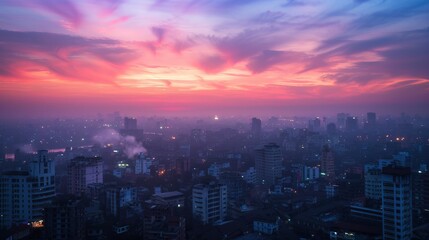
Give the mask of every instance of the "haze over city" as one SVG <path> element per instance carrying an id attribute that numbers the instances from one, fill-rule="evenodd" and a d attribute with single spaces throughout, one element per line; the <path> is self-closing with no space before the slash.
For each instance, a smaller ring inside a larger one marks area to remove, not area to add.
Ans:
<path id="1" fill-rule="evenodd" d="M 226 115 L 268 114 L 305 115 L 332 114 L 343 111 L 358 113 L 373 111 L 380 113 L 428 113 L 429 45 L 429 3 L 424 0 L 402 1 L 248 1 L 196 1 L 162 0 L 148 1 L 128 0 L 90 1 L 69 0 L 59 1 L 38 0 L 32 1 L 10 0 L 0 2 L 0 106 L 3 118 L 31 117 L 86 116 L 116 111 L 131 114 L 185 115 L 215 114 Z"/>
<path id="2" fill-rule="evenodd" d="M 91 0 L 0 0 L 0 239 L 17 240 L 130 240 L 135 239 L 160 240 L 428 240 L 429 233 L 429 0 Z"/>

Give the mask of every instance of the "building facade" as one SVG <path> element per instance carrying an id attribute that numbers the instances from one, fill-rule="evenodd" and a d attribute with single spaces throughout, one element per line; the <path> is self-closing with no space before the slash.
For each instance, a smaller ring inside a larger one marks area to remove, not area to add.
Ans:
<path id="1" fill-rule="evenodd" d="M 8 228 L 15 224 L 25 223 L 42 220 L 43 218 L 43 209 L 50 204 L 56 194 L 55 189 L 55 167 L 53 161 L 48 158 L 48 151 L 44 150 L 40 150 L 36 156 L 29 163 L 29 171 L 11 171 L 2 173 L 0 180 L 0 226 Z"/>
<path id="2" fill-rule="evenodd" d="M 269 185 L 274 185 L 277 179 L 282 177 L 283 166 L 282 165 L 283 159 L 281 151 L 278 145 L 274 143 L 271 143 L 266 145 L 262 148 L 256 150 L 256 155 L 255 162 L 257 182 L 258 184 Z"/>
<path id="3" fill-rule="evenodd" d="M 208 184 L 198 184 L 193 187 L 192 196 L 192 207 L 193 215 L 199 219 L 205 224 L 210 224 L 214 223 L 221 222 L 226 218 L 227 214 L 227 186 L 219 184 L 213 183 Z"/>
<path id="4" fill-rule="evenodd" d="M 412 214 L 411 173 L 410 168 L 391 165 L 383 168 L 382 171 L 382 188 L 383 230 L 383 240 L 407 240 L 412 238 Z"/>
<path id="5" fill-rule="evenodd" d="M 55 200 L 52 204 L 45 208 L 44 215 L 45 222 L 44 223 L 44 239 L 55 240 L 78 239 L 85 239 L 85 223 L 83 219 L 85 218 L 84 207 L 83 203 L 79 200 L 67 196 L 63 196 L 60 198 Z"/>
<path id="6" fill-rule="evenodd" d="M 68 193 L 76 195 L 80 195 L 86 192 L 89 184 L 99 183 L 103 183 L 103 160 L 99 157 L 78 157 L 71 160 L 67 167 L 68 181 Z"/>

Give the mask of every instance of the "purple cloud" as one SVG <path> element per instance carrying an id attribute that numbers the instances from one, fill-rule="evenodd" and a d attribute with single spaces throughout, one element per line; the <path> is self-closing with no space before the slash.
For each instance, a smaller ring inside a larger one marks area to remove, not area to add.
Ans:
<path id="1" fill-rule="evenodd" d="M 246 66 L 254 73 L 260 73 L 267 70 L 273 66 L 278 64 L 293 63 L 297 63 L 305 61 L 307 59 L 307 55 L 303 53 L 290 51 L 280 51 L 266 50 L 261 53 L 255 57 L 251 58 L 249 64 Z"/>
<path id="2" fill-rule="evenodd" d="M 88 80 L 99 82 L 110 82 L 114 76 L 110 76 L 106 79 L 96 77 L 97 73 L 115 74 L 115 68 L 120 69 L 123 65 L 136 58 L 137 56 L 134 52 L 126 48 L 121 47 L 119 41 L 108 39 L 95 39 L 59 34 L 36 32 L 20 32 L 0 30 L 0 40 L 3 44 L 0 48 L 0 68 L 0 75 L 19 78 L 23 72 L 38 69 L 43 69 L 60 76 L 79 81 Z M 89 63 L 89 59 L 94 60 Z M 87 77 L 83 76 L 88 73 Z M 109 65 L 110 69 L 106 69 Z"/>
<path id="3" fill-rule="evenodd" d="M 12 5 L 16 5 L 30 8 L 34 8 L 39 9 L 50 12 L 62 18 L 68 22 L 72 24 L 73 27 L 79 27 L 84 20 L 84 16 L 82 13 L 74 3 L 73 1 L 67 0 L 33 0 L 29 1 L 23 0 L 7 0 L 8 4 Z"/>
<path id="4" fill-rule="evenodd" d="M 156 36 L 157 40 L 157 42 L 162 42 L 164 38 L 166 31 L 166 29 L 161 27 L 152 27 L 151 29 L 152 33 Z"/>
<path id="5" fill-rule="evenodd" d="M 217 73 L 223 70 L 227 67 L 228 63 L 228 61 L 224 58 L 218 55 L 213 55 L 209 56 L 205 56 L 200 59 L 197 64 L 199 68 L 206 72 L 207 73 Z"/>

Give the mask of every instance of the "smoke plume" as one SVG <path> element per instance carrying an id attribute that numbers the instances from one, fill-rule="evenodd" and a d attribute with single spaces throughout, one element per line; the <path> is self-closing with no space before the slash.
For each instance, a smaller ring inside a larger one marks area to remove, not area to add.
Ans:
<path id="1" fill-rule="evenodd" d="M 30 144 L 25 144 L 20 146 L 19 145 L 19 150 L 23 152 L 28 154 L 32 154 L 36 153 L 36 149 Z"/>
<path id="2" fill-rule="evenodd" d="M 132 158 L 141 152 L 142 152 L 146 153 L 147 151 L 140 142 L 136 141 L 135 137 L 133 136 L 122 136 L 120 133 L 113 129 L 107 129 L 103 130 L 93 137 L 93 140 L 97 143 L 103 146 L 105 146 L 109 144 L 116 146 L 121 146 L 123 151 L 127 156 L 127 157 L 131 159 Z"/>

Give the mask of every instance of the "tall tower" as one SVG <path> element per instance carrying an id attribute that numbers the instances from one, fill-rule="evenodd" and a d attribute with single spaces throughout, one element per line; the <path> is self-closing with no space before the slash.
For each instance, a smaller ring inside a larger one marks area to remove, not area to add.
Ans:
<path id="1" fill-rule="evenodd" d="M 137 119 L 135 118 L 125 117 L 124 120 L 124 129 L 127 130 L 133 130 L 137 129 Z"/>
<path id="2" fill-rule="evenodd" d="M 322 177 L 325 177 L 330 179 L 334 179 L 335 177 L 335 166 L 334 159 L 332 151 L 329 147 L 328 145 L 324 145 L 323 147 L 321 159 L 321 173 Z"/>
<path id="3" fill-rule="evenodd" d="M 32 195 L 33 205 L 33 219 L 38 219 L 43 217 L 43 208 L 51 203 L 55 195 L 55 166 L 52 160 L 48 158 L 48 150 L 40 150 L 33 160 L 29 164 L 29 172 L 30 176 L 38 180 L 34 181 L 37 182 L 37 188 L 33 183 L 33 188 L 35 188 Z"/>
<path id="4" fill-rule="evenodd" d="M 271 185 L 275 184 L 276 180 L 282 176 L 282 169 L 283 171 L 282 162 L 283 160 L 280 148 L 277 144 L 271 143 L 266 145 L 262 148 L 256 150 L 256 156 L 255 161 L 256 173 L 258 184 Z"/>
<path id="5" fill-rule="evenodd" d="M 354 131 L 358 130 L 358 121 L 357 117 L 352 117 L 350 116 L 346 118 L 346 130 L 349 131 Z"/>
<path id="6" fill-rule="evenodd" d="M 382 193 L 383 225 L 383 240 L 408 240 L 412 238 L 412 215 L 411 172 L 410 168 L 392 165 L 382 168 Z"/>
<path id="7" fill-rule="evenodd" d="M 262 123 L 260 119 L 254 117 L 253 119 L 252 117 L 252 123 L 251 130 L 252 138 L 258 143 L 260 141 L 261 137 L 262 127 Z"/>
<path id="8" fill-rule="evenodd" d="M 376 113 L 374 112 L 368 112 L 367 115 L 367 121 L 368 125 L 372 127 L 375 126 L 376 122 Z"/>

